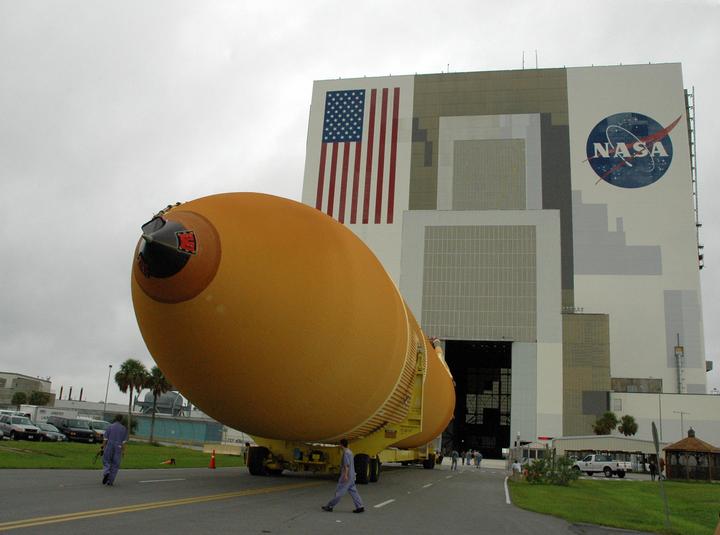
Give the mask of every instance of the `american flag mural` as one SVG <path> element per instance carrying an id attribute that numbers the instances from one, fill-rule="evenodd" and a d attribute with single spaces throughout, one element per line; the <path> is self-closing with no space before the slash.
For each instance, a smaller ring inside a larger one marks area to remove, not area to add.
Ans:
<path id="1" fill-rule="evenodd" d="M 342 223 L 383 224 L 393 224 L 394 214 L 400 87 L 333 91 L 326 92 L 315 207 Z"/>

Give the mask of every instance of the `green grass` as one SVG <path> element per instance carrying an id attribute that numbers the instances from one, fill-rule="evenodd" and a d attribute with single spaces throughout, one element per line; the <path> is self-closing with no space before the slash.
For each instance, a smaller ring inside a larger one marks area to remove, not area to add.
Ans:
<path id="1" fill-rule="evenodd" d="M 56 443 L 48 442 L 16 441 L 2 440 L 0 444 L 0 468 L 10 468 L 27 469 L 31 468 L 70 469 L 96 469 L 102 467 L 102 459 L 93 462 L 100 445 L 69 442 Z M 210 455 L 200 451 L 179 447 L 150 445 L 146 443 L 129 442 L 122 463 L 122 468 L 184 468 L 207 467 L 210 461 Z M 217 468 L 244 466 L 243 457 L 231 455 L 216 455 L 216 464 Z M 162 461 L 172 458 L 176 459 L 176 465 L 162 465 Z"/>
<path id="2" fill-rule="evenodd" d="M 546 485 L 531 485 L 525 482 L 508 481 L 513 503 L 524 509 L 557 516 L 572 522 L 589 523 L 642 531 L 688 535 L 712 535 L 717 524 L 720 510 L 720 484 L 664 481 L 669 506 L 671 531 L 665 529 L 664 507 L 658 483 L 649 481 L 601 481 L 579 480 L 566 487 Z"/>

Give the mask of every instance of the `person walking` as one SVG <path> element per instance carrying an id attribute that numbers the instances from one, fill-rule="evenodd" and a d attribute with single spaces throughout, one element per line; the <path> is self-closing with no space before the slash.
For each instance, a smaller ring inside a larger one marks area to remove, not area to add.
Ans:
<path id="1" fill-rule="evenodd" d="M 452 450 L 451 457 L 451 470 L 453 470 L 457 471 L 458 467 L 458 462 L 459 454 L 456 450 Z"/>
<path id="2" fill-rule="evenodd" d="M 129 436 L 128 431 L 122 423 L 122 415 L 119 414 L 115 416 L 114 421 L 105 431 L 103 443 L 103 473 L 102 484 L 112 486 L 119 470 L 122 456 Z"/>
<path id="3" fill-rule="evenodd" d="M 475 465 L 477 469 L 480 469 L 481 462 L 483 458 L 482 454 L 478 451 L 477 451 L 475 455 Z"/>
<path id="4" fill-rule="evenodd" d="M 473 450 L 468 450 L 466 454 L 466 464 L 469 466 L 471 466 L 472 461 L 473 457 Z"/>
<path id="5" fill-rule="evenodd" d="M 512 462 L 511 468 L 511 472 L 513 480 L 519 479 L 521 476 L 522 471 L 522 467 L 518 460 L 516 459 Z"/>
<path id="6" fill-rule="evenodd" d="M 651 459 L 649 463 L 649 469 L 652 481 L 655 481 L 657 473 L 657 465 L 656 465 L 654 460 Z"/>
<path id="7" fill-rule="evenodd" d="M 659 466 L 658 475 L 658 479 L 663 480 L 661 479 L 666 479 L 666 476 L 664 475 L 665 467 L 665 462 L 664 458 L 660 457 L 658 465 Z"/>
<path id="8" fill-rule="evenodd" d="M 334 507 L 338 504 L 341 498 L 347 493 L 349 493 L 355 506 L 353 513 L 364 513 L 364 508 L 362 500 L 356 488 L 355 479 L 356 475 L 354 467 L 354 459 L 353 452 L 349 449 L 347 439 L 342 438 L 340 442 L 343 451 L 342 456 L 340 475 L 334 497 L 326 505 L 322 506 L 322 510 L 332 512 Z"/>

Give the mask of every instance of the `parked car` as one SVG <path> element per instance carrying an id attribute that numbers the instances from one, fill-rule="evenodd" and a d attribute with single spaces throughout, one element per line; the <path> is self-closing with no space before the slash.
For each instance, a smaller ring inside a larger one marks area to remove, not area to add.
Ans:
<path id="1" fill-rule="evenodd" d="M 609 478 L 615 475 L 620 478 L 624 478 L 626 473 L 632 471 L 632 467 L 630 462 L 618 461 L 614 459 L 611 455 L 603 454 L 588 455 L 581 460 L 576 461 L 572 468 L 579 472 L 582 471 L 591 476 L 595 473 L 602 473 Z"/>
<path id="2" fill-rule="evenodd" d="M 111 425 L 110 423 L 102 420 L 90 420 L 89 423 L 90 427 L 95 434 L 95 438 L 97 442 L 102 442 L 104 439 L 105 430 Z"/>
<path id="3" fill-rule="evenodd" d="M 96 443 L 95 434 L 89 425 L 88 421 L 75 418 L 69 418 L 54 416 L 49 416 L 46 422 L 54 426 L 71 441 L 83 441 L 91 443 Z"/>
<path id="4" fill-rule="evenodd" d="M 39 429 L 38 433 L 40 441 L 68 441 L 67 437 L 57 429 L 54 425 L 46 423 L 37 423 L 35 424 Z"/>
<path id="5" fill-rule="evenodd" d="M 39 429 L 26 417 L 4 414 L 0 416 L 0 428 L 5 436 L 7 436 L 13 440 L 24 439 L 33 440 L 37 438 Z"/>

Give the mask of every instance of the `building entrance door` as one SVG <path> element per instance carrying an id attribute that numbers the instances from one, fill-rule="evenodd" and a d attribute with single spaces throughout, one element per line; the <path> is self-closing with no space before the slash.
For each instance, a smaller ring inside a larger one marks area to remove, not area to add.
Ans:
<path id="1" fill-rule="evenodd" d="M 450 450 L 467 451 L 468 449 L 479 450 L 485 458 L 502 458 L 502 449 L 510 447 L 511 369 L 511 352 L 512 342 L 478 341 L 467 341 L 447 340 L 445 346 L 445 357 L 456 384 L 456 403 L 454 419 L 443 434 L 443 449 Z"/>

